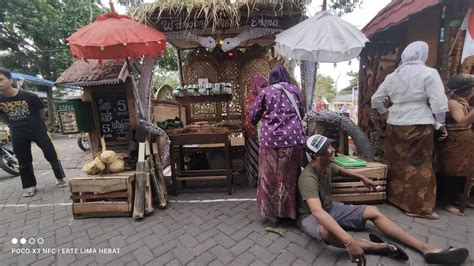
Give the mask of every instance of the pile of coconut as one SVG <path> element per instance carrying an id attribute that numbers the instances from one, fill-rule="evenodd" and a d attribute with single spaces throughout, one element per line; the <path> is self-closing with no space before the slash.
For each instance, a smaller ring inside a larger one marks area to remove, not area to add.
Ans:
<path id="1" fill-rule="evenodd" d="M 118 173 L 124 170 L 124 159 L 116 154 L 115 151 L 107 150 L 102 152 L 99 156 L 95 157 L 91 162 L 85 164 L 82 169 L 83 172 L 89 175 L 94 175 L 103 173 L 106 169 L 108 173 Z"/>

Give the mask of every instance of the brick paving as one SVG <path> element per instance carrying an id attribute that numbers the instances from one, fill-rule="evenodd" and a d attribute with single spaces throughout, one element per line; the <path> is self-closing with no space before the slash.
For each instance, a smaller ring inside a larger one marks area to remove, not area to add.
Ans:
<path id="1" fill-rule="evenodd" d="M 223 185 L 221 191 L 215 192 L 200 191 L 181 193 L 177 198 L 173 198 L 166 210 L 155 209 L 154 213 L 141 221 L 135 221 L 131 218 L 73 219 L 71 209 L 68 190 L 55 188 L 51 170 L 37 149 L 35 149 L 35 167 L 38 178 L 38 193 L 32 198 L 21 198 L 20 177 L 12 178 L 0 173 L 0 265 L 213 265 L 350 265 L 347 253 L 343 250 L 325 246 L 311 239 L 291 224 L 282 224 L 283 237 L 265 232 L 260 218 L 256 213 L 255 202 L 251 200 L 255 195 L 255 189 L 236 184 L 234 195 L 228 196 Z M 463 246 L 470 249 L 471 255 L 465 265 L 474 264 L 474 210 L 466 210 L 466 217 L 458 217 L 439 210 L 440 220 L 432 221 L 407 217 L 389 204 L 377 205 L 385 214 L 406 230 L 428 243 L 443 246 Z M 80 175 L 80 167 L 90 155 L 79 150 L 74 138 L 55 138 L 55 143 L 61 154 L 67 176 Z M 367 255 L 368 265 L 398 265 L 403 263 L 384 257 Z M 406 265 L 425 265 L 422 256 L 407 247 L 410 260 Z M 12 238 L 45 239 L 43 244 L 12 244 Z M 246 201 L 200 202 L 191 203 L 179 201 L 208 199 L 251 199 Z M 368 232 L 352 232 L 356 237 L 367 238 Z M 30 254 L 15 254 L 12 250 L 25 253 L 28 249 Z M 368 231 L 374 231 L 374 225 L 368 224 Z M 52 249 L 62 254 L 51 254 Z M 83 254 L 93 252 L 97 254 Z"/>

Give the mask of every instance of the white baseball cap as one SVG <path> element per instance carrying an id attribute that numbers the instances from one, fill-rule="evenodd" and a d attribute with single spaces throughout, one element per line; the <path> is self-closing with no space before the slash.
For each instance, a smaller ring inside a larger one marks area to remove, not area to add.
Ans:
<path id="1" fill-rule="evenodd" d="M 327 148 L 334 140 L 318 134 L 316 134 L 309 137 L 306 142 L 305 149 L 306 151 L 310 156 L 312 158 L 327 150 Z"/>

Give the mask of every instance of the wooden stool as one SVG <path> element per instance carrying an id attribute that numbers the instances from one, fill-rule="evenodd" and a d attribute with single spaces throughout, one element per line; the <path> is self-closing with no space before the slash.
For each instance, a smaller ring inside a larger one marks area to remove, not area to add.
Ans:
<path id="1" fill-rule="evenodd" d="M 218 180 L 225 180 L 228 194 L 232 195 L 232 164 L 230 148 L 231 146 L 228 129 L 224 128 L 200 128 L 193 131 L 188 131 L 191 129 L 184 129 L 168 130 L 169 138 L 171 142 L 170 147 L 170 157 L 172 177 L 172 184 L 170 194 L 176 196 L 178 195 L 177 183 L 180 181 Z M 197 145 L 193 148 L 189 148 L 189 150 L 200 150 L 211 148 L 217 148 L 224 150 L 225 169 L 201 170 L 184 170 L 184 153 L 185 149 L 184 145 Z"/>

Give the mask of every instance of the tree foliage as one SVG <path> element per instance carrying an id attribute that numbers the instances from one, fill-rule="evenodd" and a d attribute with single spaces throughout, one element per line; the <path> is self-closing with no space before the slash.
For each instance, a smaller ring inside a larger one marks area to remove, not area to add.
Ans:
<path id="1" fill-rule="evenodd" d="M 170 85 L 171 87 L 176 88 L 179 84 L 179 73 L 176 71 L 156 71 L 154 77 L 154 85 L 157 89 L 166 84 L 166 85 Z"/>
<path id="2" fill-rule="evenodd" d="M 329 8 L 335 10 L 339 16 L 344 14 L 351 13 L 355 8 L 360 7 L 364 0 L 333 0 L 329 2 Z"/>
<path id="3" fill-rule="evenodd" d="M 176 71 L 178 70 L 176 50 L 177 49 L 173 48 L 170 44 L 167 44 L 167 48 L 166 48 L 165 52 L 158 62 L 158 67 L 159 65 L 160 70 L 167 71 Z"/>
<path id="4" fill-rule="evenodd" d="M 316 91 L 315 98 L 319 97 L 320 96 L 329 100 L 333 99 L 336 95 L 336 86 L 335 81 L 329 76 L 327 76 L 320 74 L 317 75 L 316 87 Z"/>
<path id="5" fill-rule="evenodd" d="M 349 86 L 351 87 L 358 86 L 359 78 L 359 72 L 350 71 L 346 73 L 347 75 L 347 76 L 351 77 L 350 84 Z"/>
<path id="6" fill-rule="evenodd" d="M 94 20 L 96 16 L 103 11 L 101 7 L 89 0 L 2 0 L 0 7 L 0 65 L 10 70 L 32 74 L 41 74 L 45 79 L 54 80 L 71 64 L 72 58 L 65 39 L 78 29 Z"/>

